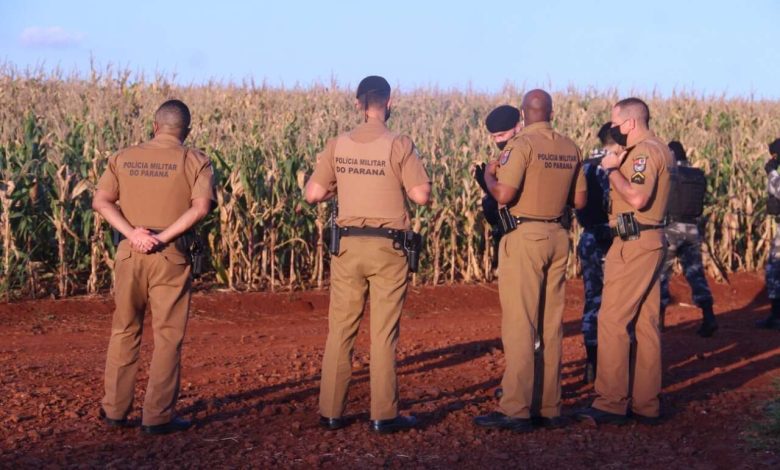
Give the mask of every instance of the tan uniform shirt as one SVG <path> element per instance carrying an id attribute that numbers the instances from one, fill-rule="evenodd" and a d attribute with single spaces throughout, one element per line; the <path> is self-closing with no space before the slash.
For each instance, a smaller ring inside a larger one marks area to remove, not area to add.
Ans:
<path id="1" fill-rule="evenodd" d="M 671 184 L 671 173 L 675 168 L 674 159 L 666 144 L 657 137 L 651 131 L 635 145 L 628 149 L 627 155 L 619 168 L 620 173 L 631 183 L 631 187 L 649 196 L 649 201 L 645 207 L 637 212 L 611 185 L 610 196 L 611 205 L 610 218 L 611 225 L 615 225 L 615 220 L 618 213 L 633 212 L 639 224 L 655 225 L 663 223 L 666 213 Z"/>
<path id="2" fill-rule="evenodd" d="M 97 188 L 118 197 L 118 203 L 125 218 L 135 227 L 143 227 L 158 230 L 166 229 L 191 207 L 191 200 L 197 198 L 206 198 L 215 201 L 212 165 L 208 157 L 198 150 L 185 147 L 176 137 L 161 134 L 148 142 L 119 151 L 109 158 L 108 166 L 98 182 Z"/>
<path id="3" fill-rule="evenodd" d="M 519 195 L 516 201 L 509 204 L 511 214 L 515 216 L 543 219 L 553 219 L 562 215 L 567 204 L 572 202 L 574 192 L 586 192 L 586 182 L 582 169 L 582 158 L 580 150 L 572 140 L 554 131 L 549 122 L 538 122 L 525 127 L 516 136 L 511 139 L 499 157 L 499 166 L 497 170 L 497 179 L 499 183 L 518 189 Z"/>
<path id="4" fill-rule="evenodd" d="M 351 131 L 329 140 L 325 148 L 317 157 L 317 163 L 311 180 L 331 191 L 337 191 L 339 207 L 338 226 L 373 227 L 408 229 L 410 224 L 404 191 L 431 182 L 412 142 L 408 136 L 393 134 L 379 119 L 370 119 Z"/>

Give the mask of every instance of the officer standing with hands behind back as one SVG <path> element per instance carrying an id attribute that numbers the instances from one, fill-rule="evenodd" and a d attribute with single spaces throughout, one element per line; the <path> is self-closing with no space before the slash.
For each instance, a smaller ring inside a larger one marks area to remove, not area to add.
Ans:
<path id="1" fill-rule="evenodd" d="M 337 197 L 338 211 L 334 233 L 335 237 L 331 242 L 329 330 L 323 358 L 319 405 L 321 426 L 332 431 L 347 425 L 344 415 L 351 376 L 352 352 L 367 295 L 371 298 L 370 349 L 371 430 L 386 434 L 416 426 L 416 418 L 398 415 L 398 392 L 395 358 L 401 312 L 406 293 L 408 272 L 416 269 L 415 260 L 420 248 L 419 236 L 410 231 L 410 220 L 407 210 L 407 198 L 419 205 L 428 204 L 430 195 L 430 181 L 411 138 L 391 132 L 385 125 L 391 110 L 391 90 L 387 80 L 378 76 L 368 76 L 359 83 L 356 95 L 356 107 L 363 119 L 363 124 L 330 140 L 317 158 L 316 167 L 304 190 L 306 201 L 311 204 Z"/>
<path id="2" fill-rule="evenodd" d="M 568 231 L 562 225 L 566 205 L 572 204 L 577 208 L 583 207 L 587 197 L 585 183 L 581 170 L 581 154 L 575 143 L 552 129 L 552 98 L 547 92 L 537 89 L 524 94 L 521 108 L 523 127 L 507 144 L 496 161 L 491 161 L 484 171 L 486 187 L 501 206 L 500 213 L 503 235 L 499 248 L 499 293 L 502 310 L 502 338 L 506 362 L 498 411 L 473 419 L 477 426 L 524 432 L 532 431 L 535 424 L 547 427 L 561 426 L 560 414 L 561 400 L 560 376 L 562 341 L 562 319 L 564 307 L 564 281 L 569 249 Z M 541 379 L 542 389 L 538 407 L 533 406 L 535 377 Z M 543 358 L 543 370 L 536 369 L 535 348 L 538 341 L 541 345 L 540 352 Z"/>
<path id="3" fill-rule="evenodd" d="M 597 397 L 590 407 L 577 413 L 578 418 L 597 423 L 625 424 L 630 411 L 639 422 L 656 423 L 660 414 L 659 396 L 661 388 L 660 295 L 659 277 L 666 247 L 663 229 L 669 195 L 671 174 L 675 165 L 668 147 L 649 128 L 650 115 L 648 106 L 641 99 L 629 98 L 618 102 L 612 109 L 610 132 L 616 143 L 626 149 L 619 155 L 612 151 L 602 161 L 601 166 L 609 172 L 610 190 L 610 225 L 614 239 L 606 258 L 603 296 L 598 322 L 598 362 L 595 389 Z M 636 344 L 633 353 L 629 329 L 635 332 Z"/>
<path id="4" fill-rule="evenodd" d="M 175 407 L 179 390 L 181 349 L 188 317 L 191 281 L 190 244 L 192 227 L 206 216 L 215 202 L 212 167 L 209 158 L 199 151 L 182 145 L 190 130 L 190 110 L 180 100 L 169 100 L 160 106 L 154 117 L 154 137 L 151 141 L 119 151 L 109 159 L 108 166 L 98 183 L 92 206 L 124 237 L 117 247 L 115 262 L 115 309 L 105 369 L 105 393 L 100 411 L 103 421 L 113 427 L 128 427 L 127 417 L 132 406 L 145 309 L 148 304 L 151 308 L 154 346 L 143 410 L 142 431 L 148 434 L 163 434 L 185 430 L 191 426 L 189 422 L 175 416 Z"/>

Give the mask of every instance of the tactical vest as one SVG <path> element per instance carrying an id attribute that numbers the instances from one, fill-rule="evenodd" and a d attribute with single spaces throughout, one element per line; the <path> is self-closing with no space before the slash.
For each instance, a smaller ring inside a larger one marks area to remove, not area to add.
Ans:
<path id="1" fill-rule="evenodd" d="M 694 219 L 702 215 L 704 206 L 704 199 L 707 187 L 705 174 L 701 169 L 685 166 L 678 166 L 672 174 L 672 182 L 673 192 L 670 197 L 667 209 L 668 215 L 673 219 Z"/>
<path id="2" fill-rule="evenodd" d="M 350 138 L 348 134 L 339 136 L 336 142 L 334 153 L 339 210 L 337 222 L 340 226 L 346 220 L 358 218 L 398 220 L 406 218 L 405 196 L 398 169 L 394 168 L 391 161 L 392 146 L 396 135 L 391 132 L 387 132 L 378 138 L 368 143 L 359 143 Z"/>

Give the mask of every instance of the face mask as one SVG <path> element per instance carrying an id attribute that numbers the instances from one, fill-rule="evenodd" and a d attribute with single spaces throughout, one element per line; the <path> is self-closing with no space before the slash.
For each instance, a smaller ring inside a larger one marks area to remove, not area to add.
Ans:
<path id="1" fill-rule="evenodd" d="M 503 141 L 501 142 L 496 142 L 496 146 L 500 149 L 498 150 L 503 150 L 507 144 L 509 142 L 507 141 Z"/>
<path id="2" fill-rule="evenodd" d="M 620 126 L 614 126 L 609 129 L 610 135 L 615 142 L 622 147 L 625 147 L 627 143 L 627 135 L 622 133 L 620 130 Z"/>

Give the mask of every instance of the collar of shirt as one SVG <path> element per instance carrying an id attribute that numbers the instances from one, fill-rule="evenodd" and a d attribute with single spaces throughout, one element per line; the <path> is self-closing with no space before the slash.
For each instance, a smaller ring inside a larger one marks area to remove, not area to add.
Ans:
<path id="1" fill-rule="evenodd" d="M 375 139 L 387 131 L 387 128 L 385 122 L 377 118 L 368 118 L 367 121 L 357 126 L 350 134 L 350 135 L 355 141 L 363 143 L 369 142 Z"/>
<path id="2" fill-rule="evenodd" d="M 523 127 L 522 132 L 530 132 L 542 130 L 552 130 L 551 122 L 547 121 L 540 121 L 542 122 L 537 122 Z"/>
<path id="3" fill-rule="evenodd" d="M 632 141 L 631 144 L 626 147 L 626 150 L 630 151 L 631 150 L 646 140 L 650 138 L 655 136 L 652 130 L 648 130 L 644 131 L 640 131 L 635 141 Z"/>
<path id="4" fill-rule="evenodd" d="M 174 147 L 183 145 L 182 141 L 178 138 L 174 136 L 167 134 L 158 133 L 149 143 L 162 147 Z"/>

